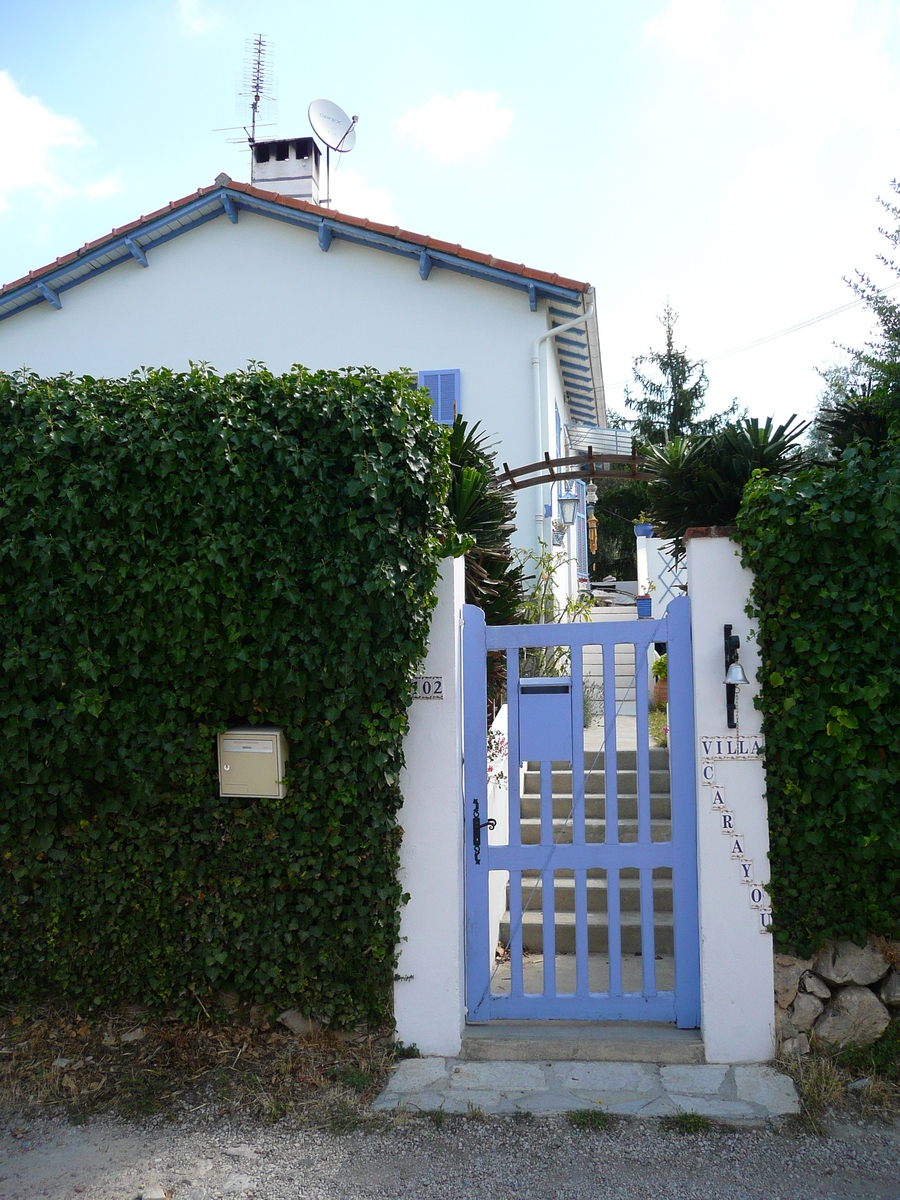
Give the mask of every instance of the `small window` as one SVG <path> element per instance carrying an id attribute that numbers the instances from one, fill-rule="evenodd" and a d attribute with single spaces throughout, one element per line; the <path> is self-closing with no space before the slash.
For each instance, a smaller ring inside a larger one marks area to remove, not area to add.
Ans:
<path id="1" fill-rule="evenodd" d="M 419 388 L 429 390 L 432 398 L 432 413 L 435 420 L 442 424 L 452 424 L 455 417 L 460 411 L 460 370 L 456 370 L 419 372 Z"/>
<path id="2" fill-rule="evenodd" d="M 265 163 L 269 161 L 270 155 L 270 147 L 266 144 L 256 145 L 254 148 L 255 159 L 257 163 Z"/>
<path id="3" fill-rule="evenodd" d="M 284 161 L 288 159 L 289 155 L 289 143 L 286 141 L 280 141 L 276 143 L 275 152 L 276 161 Z"/>

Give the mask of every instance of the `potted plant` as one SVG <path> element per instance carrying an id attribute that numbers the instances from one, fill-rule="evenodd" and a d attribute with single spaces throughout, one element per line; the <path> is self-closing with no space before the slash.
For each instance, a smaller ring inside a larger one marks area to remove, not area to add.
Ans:
<path id="1" fill-rule="evenodd" d="M 654 685 L 654 699 L 657 705 L 663 706 L 667 704 L 668 697 L 667 688 L 667 654 L 662 654 L 653 663 L 651 668 L 655 682 Z"/>

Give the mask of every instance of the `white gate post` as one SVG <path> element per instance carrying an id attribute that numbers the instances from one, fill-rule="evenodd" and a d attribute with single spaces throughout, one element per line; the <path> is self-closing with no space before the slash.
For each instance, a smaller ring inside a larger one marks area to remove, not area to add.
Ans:
<path id="1" fill-rule="evenodd" d="M 753 753 L 761 731 L 761 713 L 754 707 L 759 659 L 755 625 L 746 614 L 753 574 L 741 566 L 739 546 L 727 536 L 734 530 L 713 527 L 687 531 L 687 569 L 691 609 L 698 808 L 698 851 L 702 1027 L 707 1062 L 727 1063 L 768 1061 L 774 1054 L 774 974 L 771 935 L 764 929 L 770 914 L 769 898 L 762 889 L 769 879 L 769 831 L 763 758 Z M 727 728 L 724 649 L 724 624 L 740 637 L 739 660 L 750 682 L 738 691 L 738 730 Z"/>
<path id="2" fill-rule="evenodd" d="M 464 940 L 464 856 L 462 790 L 462 733 L 461 612 L 464 601 L 464 558 L 443 559 L 437 589 L 438 603 L 433 615 L 427 656 L 417 673 L 426 680 L 440 679 L 442 699 L 435 698 L 433 681 L 411 705 L 409 731 L 404 744 L 406 765 L 400 777 L 404 803 L 398 818 L 404 830 L 400 858 L 400 883 L 410 898 L 401 913 L 400 959 L 393 991 L 397 1037 L 408 1045 L 415 1044 L 423 1054 L 456 1056 L 459 1052 L 465 1019 Z"/>

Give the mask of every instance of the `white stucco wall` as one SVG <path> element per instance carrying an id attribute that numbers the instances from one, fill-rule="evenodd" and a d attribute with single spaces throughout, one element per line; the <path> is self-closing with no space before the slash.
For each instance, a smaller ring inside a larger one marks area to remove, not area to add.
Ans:
<path id="1" fill-rule="evenodd" d="M 711 735 L 759 735 L 762 715 L 754 708 L 759 660 L 754 624 L 745 613 L 753 574 L 741 566 L 738 546 L 727 537 L 696 537 L 687 542 L 687 569 L 691 608 L 698 807 L 698 847 L 702 1028 L 707 1062 L 753 1062 L 770 1060 L 774 1052 L 774 985 L 771 935 L 763 930 L 764 913 L 752 906 L 752 885 L 741 881 L 746 872 L 756 884 L 765 885 L 769 878 L 769 838 L 764 767 L 761 759 L 709 761 L 703 739 Z M 724 677 L 724 625 L 728 622 L 740 639 L 740 662 L 751 684 L 740 689 L 738 697 L 738 731 L 727 730 Z M 714 789 L 707 780 L 711 769 L 716 784 L 724 790 L 724 810 L 715 808 Z M 732 833 L 722 832 L 726 815 L 731 814 Z M 744 856 L 735 856 L 735 835 Z"/>
<path id="2" fill-rule="evenodd" d="M 220 373 L 242 368 L 255 359 L 278 373 L 299 362 L 312 369 L 368 365 L 383 371 L 404 367 L 414 370 L 460 369 L 462 414 L 498 440 L 498 460 L 519 466 L 539 458 L 531 363 L 533 339 L 549 328 L 546 300 L 532 314 L 526 293 L 434 267 L 427 282 L 420 279 L 416 260 L 334 239 L 327 254 L 320 250 L 315 233 L 242 210 L 236 226 L 222 216 L 151 251 L 147 269 L 131 261 L 63 293 L 61 311 L 42 303 L 0 323 L 0 369 L 7 371 L 26 366 L 45 376 L 66 372 L 118 377 L 144 365 L 187 369 L 189 362 L 205 360 Z M 543 419 L 547 448 L 555 447 L 554 402 L 562 403 L 561 381 L 553 347 L 543 347 L 543 374 L 551 389 Z M 535 511 L 537 488 L 519 493 L 518 545 L 536 546 Z"/>
<path id="3" fill-rule="evenodd" d="M 461 720 L 462 691 L 460 618 L 464 597 L 464 561 L 460 558 L 443 560 L 427 657 L 418 674 L 442 677 L 444 700 L 413 700 L 405 746 L 406 766 L 400 778 L 404 800 L 399 819 L 404 831 L 401 852 L 400 883 L 410 899 L 401 914 L 401 950 L 394 995 L 397 1036 L 408 1045 L 415 1043 L 423 1054 L 458 1055 L 465 1016 L 464 949 L 464 869 Z"/>

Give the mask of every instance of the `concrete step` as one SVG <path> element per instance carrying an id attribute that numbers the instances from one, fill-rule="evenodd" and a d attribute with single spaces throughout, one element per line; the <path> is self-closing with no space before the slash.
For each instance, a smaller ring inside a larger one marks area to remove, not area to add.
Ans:
<path id="1" fill-rule="evenodd" d="M 650 799 L 651 816 L 658 819 L 669 819 L 671 815 L 671 799 L 668 793 L 662 794 L 651 794 Z M 618 813 L 620 818 L 636 818 L 638 813 L 638 799 L 636 794 L 618 794 Z M 526 818 L 539 817 L 541 813 L 541 796 L 533 794 L 520 796 L 520 815 Z M 605 796 L 586 794 L 585 799 L 585 815 L 591 818 L 600 819 L 605 818 Z M 553 795 L 552 806 L 554 816 L 565 818 L 572 811 L 573 799 L 571 794 L 562 793 Z"/>
<path id="2" fill-rule="evenodd" d="M 669 763 L 669 753 L 666 747 L 650 747 L 650 770 L 661 770 L 668 771 Z M 633 749 L 623 749 L 618 752 L 616 765 L 618 771 L 627 770 L 636 771 L 636 764 L 637 752 Z M 602 771 L 605 766 L 605 755 L 603 751 L 599 751 L 594 755 L 590 755 L 590 761 L 586 764 L 597 771 Z M 553 770 L 570 770 L 572 765 L 568 762 L 554 761 Z M 527 762 L 526 769 L 539 771 L 540 762 Z"/>
<path id="3" fill-rule="evenodd" d="M 588 1061 L 656 1063 L 666 1065 L 692 1065 L 706 1062 L 700 1030 L 679 1030 L 672 1024 L 624 1021 L 523 1021 L 492 1021 L 483 1025 L 466 1025 L 463 1035 L 461 1057 L 469 1061 L 495 1061 L 566 1062 Z"/>
<path id="4" fill-rule="evenodd" d="M 537 953 L 543 952 L 543 914 L 531 908 L 522 915 L 523 951 Z M 556 912 L 554 924 L 557 954 L 574 955 L 576 951 L 575 940 L 575 912 Z M 623 912 L 620 917 L 622 954 L 637 954 L 642 950 L 640 914 L 636 912 Z M 607 913 L 588 912 L 588 951 L 592 954 L 600 954 L 609 952 Z M 654 913 L 655 953 L 665 955 L 673 954 L 674 940 L 673 914 L 669 913 Z M 499 939 L 504 946 L 510 943 L 510 916 L 508 911 L 501 920 Z"/>
<path id="5" fill-rule="evenodd" d="M 523 818 L 520 823 L 521 831 L 521 841 L 523 845 L 541 845 L 541 819 L 537 818 Z M 590 818 L 585 817 L 585 840 L 589 843 L 602 843 L 606 841 L 606 819 Z M 562 845 L 572 844 L 573 839 L 573 822 L 564 818 L 553 818 L 553 842 Z M 631 844 L 638 842 L 638 821 L 634 818 L 620 817 L 618 823 L 619 842 Z M 651 842 L 658 843 L 671 841 L 671 820 L 651 818 Z"/>
<path id="6" fill-rule="evenodd" d="M 556 876 L 554 883 L 555 913 L 575 911 L 575 878 Z M 588 912 L 608 913 L 608 891 L 606 878 L 588 878 L 586 882 Z M 522 905 L 529 912 L 543 912 L 543 886 L 541 877 L 522 879 Z M 653 899 L 654 913 L 671 913 L 673 909 L 672 878 L 655 879 L 653 885 Z M 622 912 L 640 912 L 640 881 L 636 879 L 620 879 L 620 908 Z M 507 907 L 509 896 L 509 886 L 507 886 Z"/>
<path id="7" fill-rule="evenodd" d="M 586 792 L 603 795 L 606 789 L 606 774 L 601 768 L 593 769 L 589 767 L 584 774 L 584 784 Z M 668 794 L 670 790 L 670 777 L 668 771 L 651 770 L 649 774 L 650 793 Z M 573 785 L 573 773 L 569 769 L 551 772 L 552 788 L 554 792 L 571 793 Z M 619 770 L 617 774 L 617 789 L 620 793 L 637 792 L 637 772 L 632 770 Z M 541 777 L 539 771 L 525 771 L 522 790 L 523 794 L 538 794 L 541 789 Z"/>

